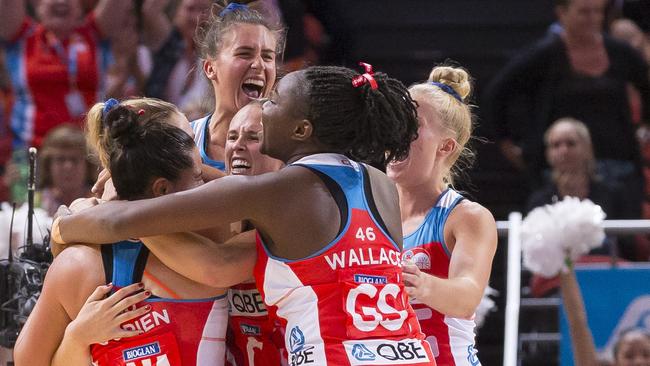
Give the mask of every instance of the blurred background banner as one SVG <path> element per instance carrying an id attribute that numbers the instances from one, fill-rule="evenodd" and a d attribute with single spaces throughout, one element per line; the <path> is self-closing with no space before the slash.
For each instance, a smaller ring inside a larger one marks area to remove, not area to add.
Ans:
<path id="1" fill-rule="evenodd" d="M 575 270 L 582 293 L 585 305 L 589 326 L 592 332 L 596 348 L 601 356 L 610 360 L 615 340 L 620 332 L 633 328 L 643 328 L 650 331 L 650 264 L 620 264 L 615 267 L 600 264 L 581 266 Z M 561 342 L 560 349 L 560 365 L 565 366 L 573 365 L 573 355 L 571 349 L 571 338 L 566 320 L 566 315 L 563 308 L 560 317 Z"/>

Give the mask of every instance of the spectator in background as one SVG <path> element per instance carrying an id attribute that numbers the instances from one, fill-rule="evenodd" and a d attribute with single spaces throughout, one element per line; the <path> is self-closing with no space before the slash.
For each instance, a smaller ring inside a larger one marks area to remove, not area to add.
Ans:
<path id="1" fill-rule="evenodd" d="M 632 21 L 628 19 L 616 19 L 610 26 L 610 33 L 612 37 L 627 44 L 639 52 L 647 64 L 650 62 L 650 43 L 646 36 L 638 26 Z M 643 103 L 642 98 L 638 90 L 631 85 L 628 85 L 628 94 L 631 111 L 632 122 L 639 123 L 643 120 L 641 115 Z M 647 139 L 642 140 L 647 143 Z M 650 77 L 650 72 L 647 76 Z"/>
<path id="2" fill-rule="evenodd" d="M 202 72 L 203 68 L 193 40 L 198 23 L 207 17 L 212 1 L 208 0 L 181 0 L 171 22 L 165 12 L 170 0 L 144 0 L 142 10 L 144 28 L 151 30 L 145 34 L 144 40 L 153 55 L 153 67 L 145 86 L 145 95 L 169 101 L 183 110 L 190 107 L 197 108 L 193 103 L 198 99 L 204 100 L 207 104 L 203 108 L 206 112 L 211 110 L 210 99 L 210 84 Z"/>
<path id="3" fill-rule="evenodd" d="M 0 47 L 0 202 L 7 201 L 9 196 L 8 186 L 5 184 L 6 166 L 11 155 L 12 136 L 9 127 L 9 122 L 10 96 L 11 97 L 9 76 L 6 69 L 5 55 L 4 50 Z"/>
<path id="4" fill-rule="evenodd" d="M 286 26 L 287 30 L 286 37 L 286 49 L 283 55 L 283 71 L 288 72 L 295 71 L 310 65 L 315 65 L 319 64 L 319 54 L 325 42 L 325 38 L 323 26 L 320 22 L 313 14 L 309 13 L 310 9 L 306 1 L 302 0 L 277 0 L 277 4 L 282 15 L 282 21 Z M 266 3 L 275 1 L 273 0 L 265 0 Z"/>
<path id="5" fill-rule="evenodd" d="M 102 91 L 102 79 L 107 63 L 107 44 L 103 40 L 118 35 L 122 28 L 120 24 L 132 8 L 132 0 L 101 0 L 90 14 L 83 16 L 80 0 L 39 0 L 34 3 L 38 22 L 27 15 L 25 0 L 0 0 L 0 39 L 5 41 L 4 45 L 15 98 L 11 119 L 15 147 L 39 146 L 49 130 L 62 123 L 73 121 L 81 124 L 81 117 L 93 103 L 97 101 Z"/>
<path id="6" fill-rule="evenodd" d="M 560 273 L 559 278 L 563 304 L 570 332 L 574 362 L 574 366 L 590 366 L 594 365 L 611 366 L 650 366 L 650 334 L 647 329 L 634 328 L 621 332 L 613 348 L 613 363 L 608 362 L 597 354 L 593 338 L 587 320 L 587 316 L 579 285 L 574 271 L 571 267 L 569 271 Z"/>
<path id="7" fill-rule="evenodd" d="M 486 119 L 496 127 L 501 151 L 515 166 L 527 172 L 533 186 L 539 185 L 544 164 L 543 155 L 543 134 L 553 120 L 567 116 L 582 120 L 587 126 L 592 136 L 598 171 L 605 178 L 605 182 L 621 182 L 629 185 L 628 192 L 639 202 L 642 189 L 640 175 L 638 146 L 628 101 L 627 87 L 629 83 L 638 90 L 642 98 L 642 123 L 649 122 L 650 90 L 647 65 L 637 52 L 628 46 L 613 39 L 602 33 L 605 0 L 556 0 L 556 13 L 562 28 L 558 33 L 552 32 L 526 52 L 513 59 L 495 78 L 489 88 L 483 105 Z M 516 105 L 521 110 L 513 122 L 512 118 Z"/>
<path id="8" fill-rule="evenodd" d="M 90 189 L 96 177 L 97 167 L 88 160 L 88 150 L 83 132 L 74 126 L 65 124 L 57 127 L 49 132 L 44 140 L 40 155 L 37 190 L 38 188 L 37 204 L 53 217 L 60 204 L 68 206 L 78 197 L 90 197 Z"/>
<path id="9" fill-rule="evenodd" d="M 647 63 L 650 63 L 650 42 L 647 37 L 635 22 L 629 19 L 623 19 L 614 20 L 610 26 L 610 34 L 615 38 L 627 43 L 639 52 L 643 57 Z M 642 130 L 639 136 L 641 144 L 640 149 L 642 161 L 642 166 L 645 188 L 645 196 L 642 205 L 642 218 L 650 218 L 650 135 L 647 130 Z M 633 120 L 637 123 L 641 121 L 642 105 L 642 97 L 637 89 L 628 84 L 628 92 L 629 102 Z M 639 258 L 645 260 L 650 259 L 650 236 L 646 235 L 637 235 L 637 253 Z"/>
<path id="10" fill-rule="evenodd" d="M 610 26 L 610 33 L 613 38 L 626 42 L 641 54 L 646 62 L 650 61 L 650 42 L 639 26 L 632 20 L 622 18 L 624 19 L 618 19 L 612 22 Z"/>
<path id="11" fill-rule="evenodd" d="M 138 28 L 137 23 L 137 17 L 135 13 L 128 13 L 123 24 L 123 29 L 120 37 L 114 40 L 111 45 L 113 57 L 113 62 L 107 71 L 106 80 L 106 96 L 121 99 L 133 96 L 143 96 L 147 75 L 151 70 L 151 56 L 146 46 L 140 43 L 141 33 Z"/>
<path id="12" fill-rule="evenodd" d="M 618 341 L 615 343 L 613 351 L 615 366 L 646 366 L 650 365 L 650 334 L 647 329 L 632 328 L 620 333 Z"/>
<path id="13" fill-rule="evenodd" d="M 572 118 L 561 118 L 553 123 L 544 136 L 546 147 L 546 159 L 550 168 L 550 178 L 545 186 L 536 191 L 530 196 L 527 208 L 528 212 L 537 207 L 553 203 L 567 196 L 577 197 L 581 199 L 588 199 L 601 206 L 608 219 L 639 219 L 639 213 L 635 206 L 622 199 L 624 187 L 619 184 L 605 184 L 602 178 L 597 175 L 594 156 L 590 134 L 585 124 Z M 619 246 L 621 255 L 627 259 L 635 259 L 632 244 L 625 240 L 621 240 Z M 590 254 L 609 254 L 606 247 L 596 249 Z"/>

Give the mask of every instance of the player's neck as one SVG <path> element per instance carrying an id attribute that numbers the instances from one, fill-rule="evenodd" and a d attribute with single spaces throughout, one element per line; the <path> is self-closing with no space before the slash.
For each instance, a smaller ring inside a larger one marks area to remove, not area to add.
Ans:
<path id="1" fill-rule="evenodd" d="M 436 184 L 431 184 L 431 182 L 422 183 L 424 184 L 405 187 L 398 184 L 397 186 L 400 202 L 400 206 L 402 221 L 414 217 L 426 214 L 436 202 L 446 187 Z"/>

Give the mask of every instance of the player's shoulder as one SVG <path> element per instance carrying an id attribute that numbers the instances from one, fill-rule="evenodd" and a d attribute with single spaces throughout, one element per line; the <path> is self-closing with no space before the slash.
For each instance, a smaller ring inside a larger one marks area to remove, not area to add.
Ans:
<path id="1" fill-rule="evenodd" d="M 482 205 L 476 202 L 464 199 L 457 204 L 450 216 L 450 221 L 454 220 L 464 225 L 472 226 L 481 223 L 495 225 L 495 219 L 490 211 Z"/>
<path id="2" fill-rule="evenodd" d="M 100 250 L 98 246 L 82 245 L 71 245 L 63 250 L 53 261 L 48 271 L 46 279 L 49 277 L 51 281 L 59 282 L 66 281 L 69 285 L 70 281 L 78 283 L 95 279 L 99 275 L 103 276 L 103 264 Z"/>

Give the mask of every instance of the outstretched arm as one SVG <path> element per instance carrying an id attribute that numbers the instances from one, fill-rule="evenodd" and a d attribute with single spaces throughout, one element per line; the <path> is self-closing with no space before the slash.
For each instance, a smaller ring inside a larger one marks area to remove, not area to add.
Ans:
<path id="1" fill-rule="evenodd" d="M 596 351 L 592 335 L 587 322 L 587 317 L 580 289 L 573 268 L 567 273 L 560 273 L 560 285 L 562 298 L 570 331 L 575 365 L 580 366 L 597 365 Z"/>
<path id="2" fill-rule="evenodd" d="M 268 207 L 276 207 L 274 193 L 278 186 L 285 184 L 278 179 L 278 173 L 271 173 L 255 177 L 232 176 L 212 181 L 194 189 L 145 200 L 108 202 L 65 217 L 58 218 L 53 225 L 53 241 L 64 243 L 78 242 L 101 243 L 108 243 L 135 237 L 143 237 L 169 233 L 192 231 L 213 227 L 217 223 L 228 223 L 270 215 L 274 211 Z"/>
<path id="3" fill-rule="evenodd" d="M 482 297 L 489 280 L 493 258 L 496 250 L 497 240 L 496 225 L 494 219 L 487 209 L 475 203 L 461 204 L 453 210 L 445 226 L 445 242 L 453 245 L 450 263 L 448 280 L 421 272 L 415 265 L 407 264 L 403 266 L 404 272 L 403 276 L 406 290 L 409 295 L 442 313 L 453 317 L 464 318 L 470 318 L 474 313 Z"/>
<path id="4" fill-rule="evenodd" d="M 25 0 L 0 0 L 0 40 L 8 40 L 16 35 L 26 15 L 26 8 Z"/>
<path id="5" fill-rule="evenodd" d="M 256 259 L 255 240 L 255 230 L 249 230 L 234 237 L 224 244 L 217 244 L 200 235 L 192 233 L 176 233 L 144 238 L 141 239 L 154 255 L 168 267 L 180 274 L 194 281 L 208 286 L 222 288 L 231 286 L 246 281 L 252 277 Z"/>

